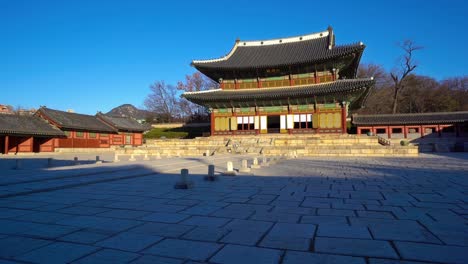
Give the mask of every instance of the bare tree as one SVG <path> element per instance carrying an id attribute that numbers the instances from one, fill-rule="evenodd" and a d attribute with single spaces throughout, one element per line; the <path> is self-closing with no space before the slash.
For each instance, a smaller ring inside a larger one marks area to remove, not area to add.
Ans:
<path id="1" fill-rule="evenodd" d="M 398 45 L 404 50 L 404 54 L 401 59 L 401 65 L 397 69 L 390 73 L 391 78 L 393 82 L 393 95 L 392 112 L 394 115 L 397 111 L 398 99 L 399 94 L 405 87 L 405 81 L 408 75 L 413 72 L 417 65 L 413 57 L 415 51 L 422 49 L 422 47 L 417 45 L 411 40 L 405 40 L 402 44 Z"/>
<path id="2" fill-rule="evenodd" d="M 179 81 L 177 85 L 177 89 L 187 92 L 202 91 L 217 88 L 218 84 L 211 79 L 207 77 L 199 72 L 196 72 L 191 75 L 185 75 L 185 82 Z M 194 104 L 184 98 L 182 98 L 180 102 L 180 107 L 185 116 L 192 120 L 201 121 L 208 118 L 208 113 L 205 107 Z"/>
<path id="3" fill-rule="evenodd" d="M 164 81 L 157 81 L 150 85 L 151 93 L 147 97 L 144 102 L 144 104 L 148 110 L 153 112 L 157 114 L 163 121 L 172 122 L 176 118 L 180 117 L 180 110 L 179 103 L 180 105 L 179 93 L 176 87 L 172 85 L 166 85 Z"/>

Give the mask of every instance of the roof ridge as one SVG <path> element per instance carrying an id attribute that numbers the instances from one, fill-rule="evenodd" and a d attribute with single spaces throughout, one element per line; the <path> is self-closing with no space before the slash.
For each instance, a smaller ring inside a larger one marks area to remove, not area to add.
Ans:
<path id="1" fill-rule="evenodd" d="M 442 112 L 434 112 L 414 113 L 406 113 L 386 114 L 354 114 L 355 116 L 364 117 L 379 117 L 398 116 L 408 116 L 415 115 L 413 116 L 420 115 L 432 115 L 451 114 L 468 114 L 468 111 L 454 111 L 452 112 L 446 111 Z"/>
<path id="2" fill-rule="evenodd" d="M 243 41 L 239 39 L 236 39 L 234 46 L 229 53 L 224 56 L 218 58 L 201 60 L 193 60 L 191 65 L 198 63 L 209 63 L 222 61 L 227 60 L 232 56 L 238 47 L 264 46 L 277 45 L 305 41 L 315 39 L 324 38 L 329 36 L 330 32 L 327 28 L 326 30 L 307 34 L 281 38 L 258 40 Z"/>

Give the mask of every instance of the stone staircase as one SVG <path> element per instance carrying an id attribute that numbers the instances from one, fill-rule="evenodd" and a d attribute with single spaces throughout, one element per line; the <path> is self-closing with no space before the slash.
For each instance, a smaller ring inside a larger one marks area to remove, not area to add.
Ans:
<path id="1" fill-rule="evenodd" d="M 163 139 L 147 140 L 146 145 L 134 148 L 126 148 L 117 150 L 117 154 L 121 154 L 173 156 L 194 156 L 224 154 L 247 154 L 271 156 L 385 156 L 418 156 L 418 148 L 412 145 L 408 146 L 401 146 L 396 144 L 392 144 L 388 146 L 382 146 L 378 141 L 377 137 L 350 135 L 273 135 L 260 135 L 258 136 L 242 136 L 226 137 L 220 136 L 190 139 Z"/>

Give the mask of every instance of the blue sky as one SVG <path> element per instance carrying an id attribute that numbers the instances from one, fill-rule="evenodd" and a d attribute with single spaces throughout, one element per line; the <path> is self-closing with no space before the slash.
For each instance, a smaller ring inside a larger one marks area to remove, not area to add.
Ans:
<path id="1" fill-rule="evenodd" d="M 468 41 L 466 29 L 468 22 L 466 12 L 468 5 L 463 0 L 444 1 L 314 1 L 310 0 L 300 1 L 254 1 L 250 0 L 222 1 L 85 1 L 46 1 L 0 0 L 0 103 L 34 109 L 42 105 L 60 110 L 73 109 L 79 113 L 94 114 L 98 111 L 105 112 L 126 102 L 142 108 L 144 99 L 149 92 L 149 85 L 157 79 L 173 84 L 195 71 L 189 64 L 194 59 L 205 59 L 219 57 L 229 52 L 238 36 L 241 40 L 252 40 L 285 37 L 310 33 L 325 30 L 329 24 L 334 27 L 337 45 L 362 41 L 367 47 L 361 62 L 380 64 L 391 71 L 402 51 L 395 44 L 409 38 L 425 48 L 415 55 L 420 65 L 415 73 L 431 76 L 439 80 L 450 77 L 467 75 L 468 49 L 464 48 Z"/>

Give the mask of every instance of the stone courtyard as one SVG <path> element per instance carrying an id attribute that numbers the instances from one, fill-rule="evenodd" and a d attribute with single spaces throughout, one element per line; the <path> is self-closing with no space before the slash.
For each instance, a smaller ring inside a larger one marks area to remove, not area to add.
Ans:
<path id="1" fill-rule="evenodd" d="M 250 166 L 254 155 L 222 155 L 155 159 L 131 161 L 122 157 L 120 162 L 113 162 L 113 154 L 107 153 L 101 156 L 103 164 L 95 164 L 93 155 L 81 155 L 77 165 L 73 160 L 74 154 L 53 154 L 53 167 L 48 167 L 47 155 L 19 156 L 21 166 L 16 170 L 16 157 L 0 158 L 0 263 L 281 263 L 285 264 L 302 263 L 468 263 L 468 230 L 467 226 L 468 206 L 468 157 L 467 153 L 438 155 L 422 154 L 415 158 L 375 158 L 331 157 L 270 160 L 268 165 L 236 176 L 223 176 L 228 161 L 232 161 L 235 169 L 240 169 L 242 159 L 247 159 Z M 188 168 L 193 185 L 192 189 L 174 189 L 182 168 Z M 214 164 L 218 180 L 213 182 L 203 180 L 209 164 Z"/>

